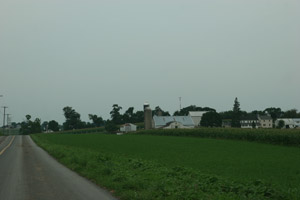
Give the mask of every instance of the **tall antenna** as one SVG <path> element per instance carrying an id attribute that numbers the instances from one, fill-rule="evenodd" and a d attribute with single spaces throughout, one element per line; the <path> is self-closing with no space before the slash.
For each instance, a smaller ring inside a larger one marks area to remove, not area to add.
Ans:
<path id="1" fill-rule="evenodd" d="M 180 110 L 178 111 L 181 111 L 181 98 L 183 97 L 179 97 L 179 106 Z"/>

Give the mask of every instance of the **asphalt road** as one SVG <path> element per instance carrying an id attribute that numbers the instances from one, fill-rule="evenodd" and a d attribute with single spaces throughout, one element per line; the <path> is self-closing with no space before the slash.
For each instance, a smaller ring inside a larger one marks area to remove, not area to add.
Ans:
<path id="1" fill-rule="evenodd" d="M 0 199 L 3 200 L 112 200 L 117 198 L 112 197 L 111 194 L 65 167 L 59 163 L 33 142 L 29 136 L 13 136 L 1 137 L 0 135 Z"/>

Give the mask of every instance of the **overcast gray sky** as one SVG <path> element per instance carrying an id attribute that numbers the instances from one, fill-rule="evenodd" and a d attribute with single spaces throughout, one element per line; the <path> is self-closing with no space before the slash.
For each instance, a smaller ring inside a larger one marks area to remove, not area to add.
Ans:
<path id="1" fill-rule="evenodd" d="M 114 103 L 121 105 L 124 112 L 129 106 L 134 106 L 136 110 L 141 110 L 144 102 L 148 101 L 153 108 L 158 105 L 163 109 L 172 113 L 180 107 L 178 97 L 182 97 L 182 106 L 196 105 L 213 107 L 219 111 L 232 110 L 234 98 L 238 97 L 243 111 L 262 110 L 268 107 L 280 107 L 284 110 L 295 108 L 300 110 L 300 0 L 153 0 L 149 1 L 137 0 L 18 0 L 0 0 L 0 94 L 5 95 L 0 100 L 0 105 L 8 106 L 8 113 L 12 114 L 12 121 L 22 121 L 26 114 L 31 114 L 33 118 L 40 117 L 42 121 L 55 119 L 61 123 L 64 119 L 62 107 L 71 106 L 82 115 L 82 119 L 86 121 L 89 113 L 100 115 L 107 119 Z"/>

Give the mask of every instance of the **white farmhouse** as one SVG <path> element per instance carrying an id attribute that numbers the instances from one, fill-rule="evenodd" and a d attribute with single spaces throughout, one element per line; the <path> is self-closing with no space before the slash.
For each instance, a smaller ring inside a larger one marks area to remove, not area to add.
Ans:
<path id="1" fill-rule="evenodd" d="M 208 112 L 206 111 L 191 111 L 190 110 L 189 115 L 192 119 L 195 125 L 196 126 L 200 126 L 201 119 L 204 113 Z"/>
<path id="2" fill-rule="evenodd" d="M 273 120 L 271 116 L 267 115 L 258 115 L 258 117 L 260 124 L 261 128 L 272 128 L 273 126 Z"/>
<path id="3" fill-rule="evenodd" d="M 257 116 L 256 115 L 252 115 L 250 116 L 244 117 L 240 120 L 241 128 L 248 128 L 250 129 L 255 128 L 259 128 L 261 126 L 260 123 L 260 122 Z"/>
<path id="4" fill-rule="evenodd" d="M 128 132 L 132 132 L 137 130 L 137 126 L 133 124 L 129 123 L 126 123 L 126 124 L 120 126 L 120 131 L 123 132 L 127 133 Z"/>

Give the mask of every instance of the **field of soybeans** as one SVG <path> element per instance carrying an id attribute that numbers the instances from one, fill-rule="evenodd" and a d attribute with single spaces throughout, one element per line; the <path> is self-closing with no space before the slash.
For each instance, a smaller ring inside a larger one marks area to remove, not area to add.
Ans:
<path id="1" fill-rule="evenodd" d="M 284 142 L 279 145 L 267 144 L 278 140 L 278 134 L 288 134 L 287 138 L 300 136 L 299 131 L 283 131 L 277 130 L 273 133 L 261 132 L 257 131 L 257 134 L 267 134 L 271 142 L 264 143 L 260 140 L 254 140 L 250 142 L 245 139 L 239 140 L 235 138 L 225 139 L 219 134 L 215 138 L 203 136 L 206 130 L 202 128 L 202 137 L 194 135 L 188 130 L 184 136 L 178 137 L 179 133 L 185 130 L 155 131 L 142 131 L 135 134 L 120 135 L 104 134 L 43 134 L 31 135 L 34 141 L 67 167 L 88 178 L 97 184 L 107 189 L 121 199 L 288 199 L 299 199 L 300 193 L 300 147 L 292 141 L 290 146 Z M 205 129 L 210 132 L 217 132 L 223 129 Z M 237 128 L 233 133 L 238 134 Z M 252 131 L 248 136 L 256 133 Z M 163 133 L 169 136 L 162 136 Z M 240 134 L 244 134 L 241 129 Z M 275 138 L 271 138 L 272 133 Z"/>

